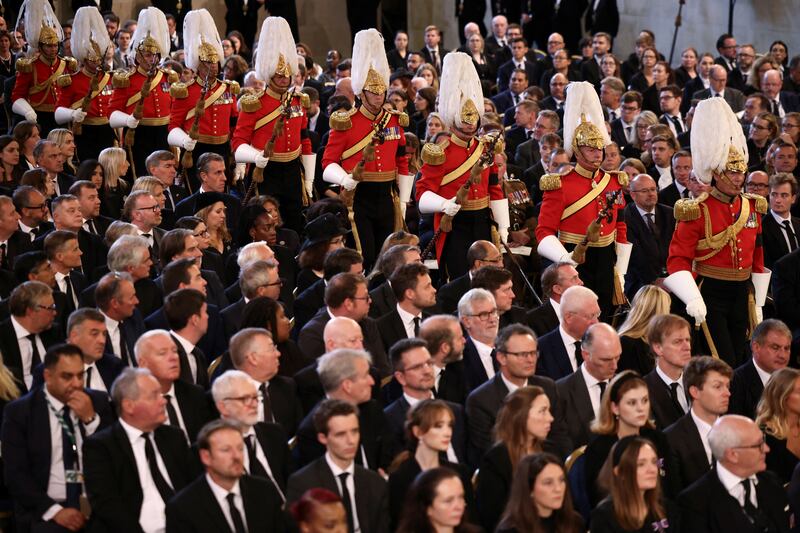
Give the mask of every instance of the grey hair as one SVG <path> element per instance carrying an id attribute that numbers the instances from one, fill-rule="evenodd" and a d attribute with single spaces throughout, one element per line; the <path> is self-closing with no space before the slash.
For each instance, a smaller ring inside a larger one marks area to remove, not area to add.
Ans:
<path id="1" fill-rule="evenodd" d="M 225 372 L 214 380 L 211 388 L 211 392 L 214 402 L 217 403 L 221 401 L 232 393 L 237 392 L 238 382 L 244 381 L 249 383 L 250 379 L 249 376 L 244 372 L 234 369 L 230 369 Z"/>
<path id="2" fill-rule="evenodd" d="M 117 414 L 120 415 L 122 411 L 122 403 L 124 399 L 133 400 L 138 399 L 140 393 L 139 389 L 138 378 L 145 376 L 153 376 L 149 369 L 143 368 L 126 367 L 115 380 L 111 388 L 112 403 L 115 405 Z"/>
<path id="3" fill-rule="evenodd" d="M 264 260 L 264 255 L 262 255 L 265 250 L 272 250 L 265 241 L 250 242 L 238 251 L 237 263 L 241 270 L 251 263 L 260 260 Z"/>
<path id="4" fill-rule="evenodd" d="M 145 350 L 149 345 L 152 338 L 159 336 L 165 336 L 173 340 L 170 334 L 167 330 L 161 329 L 154 329 L 146 332 L 138 338 L 134 346 L 134 353 L 137 361 L 139 361 Z"/>
<path id="5" fill-rule="evenodd" d="M 269 275 L 270 270 L 277 269 L 277 263 L 270 261 L 258 260 L 246 265 L 242 270 L 240 274 L 239 283 L 242 294 L 249 299 L 255 298 L 257 295 L 258 288 L 266 285 L 270 282 Z"/>
<path id="6" fill-rule="evenodd" d="M 348 379 L 353 379 L 356 375 L 355 361 L 359 359 L 364 359 L 370 365 L 372 361 L 371 355 L 366 351 L 346 348 L 340 348 L 332 351 L 321 356 L 318 360 L 317 369 L 323 388 L 326 393 L 330 393 L 338 389 L 343 382 Z"/>
<path id="7" fill-rule="evenodd" d="M 617 331 L 609 325 L 605 323 L 599 322 L 588 327 L 583 337 L 581 345 L 585 351 L 591 354 L 592 352 L 592 348 L 598 334 L 603 331 L 613 336 L 619 337 Z"/>
<path id="8" fill-rule="evenodd" d="M 459 319 L 464 318 L 465 316 L 473 314 L 474 304 L 477 303 L 487 301 L 495 302 L 494 297 L 490 291 L 480 288 L 473 288 L 466 292 L 460 299 L 457 306 Z"/>
<path id="9" fill-rule="evenodd" d="M 259 342 L 259 337 L 264 336 L 272 340 L 272 336 L 269 330 L 262 328 L 257 328 L 252 327 L 242 329 L 235 334 L 230 340 L 229 345 L 229 351 L 233 365 L 237 368 L 241 368 L 245 362 L 247 354 L 252 352 L 256 343 Z"/>
<path id="10" fill-rule="evenodd" d="M 131 235 L 122 235 L 111 245 L 107 257 L 107 265 L 111 271 L 124 271 L 129 267 L 134 267 L 143 263 L 145 254 L 148 249 L 148 242 L 144 237 Z"/>
<path id="11" fill-rule="evenodd" d="M 576 312 L 582 310 L 585 306 L 587 302 L 591 301 L 598 302 L 598 296 L 589 288 L 582 286 L 571 286 L 562 295 L 560 304 L 562 315 L 566 312 Z"/>
<path id="12" fill-rule="evenodd" d="M 708 435 L 709 446 L 715 459 L 719 461 L 723 459 L 726 450 L 740 446 L 742 442 L 741 435 L 734 424 L 729 424 L 723 423 L 727 420 L 732 419 L 754 423 L 751 419 L 740 415 L 725 415 L 718 418 L 715 422 Z"/>

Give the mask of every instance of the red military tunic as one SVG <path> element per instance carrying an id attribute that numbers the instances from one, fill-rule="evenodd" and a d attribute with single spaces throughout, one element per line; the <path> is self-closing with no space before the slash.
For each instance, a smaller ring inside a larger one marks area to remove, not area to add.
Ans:
<path id="1" fill-rule="evenodd" d="M 537 240 L 542 241 L 546 236 L 555 235 L 561 242 L 577 244 L 582 241 L 590 224 L 595 220 L 606 202 L 606 193 L 623 189 L 619 179 L 627 180 L 624 174 L 599 170 L 593 174 L 578 164 L 574 170 L 560 177 L 560 184 L 557 175 L 545 175 L 539 185 L 544 192 L 537 227 L 535 231 Z M 595 243 L 588 243 L 592 247 L 600 247 L 609 245 L 615 242 L 627 243 L 626 225 L 621 212 L 624 208 L 624 198 L 621 192 L 610 211 L 612 218 L 611 222 L 601 221 L 600 239 Z M 606 185 L 598 196 L 587 204 L 570 215 L 562 218 L 568 208 L 583 198 L 605 180 Z"/>
<path id="2" fill-rule="evenodd" d="M 52 64 L 47 63 L 42 56 L 31 59 L 22 58 L 17 61 L 16 68 L 16 78 L 11 98 L 12 103 L 21 98 L 26 99 L 35 111 L 54 112 L 58 98 L 59 90 L 56 82 L 57 78 L 63 74 L 69 74 L 70 64 L 74 65 L 75 61 L 57 57 Z"/>
<path id="3" fill-rule="evenodd" d="M 430 191 L 446 199 L 454 198 L 458 191 L 470 177 L 470 171 L 474 164 L 469 164 L 468 160 L 477 152 L 482 153 L 484 144 L 474 137 L 467 142 L 463 141 L 455 135 L 450 135 L 450 142 L 444 149 L 445 158 L 442 164 L 436 164 L 424 163 L 421 169 L 421 175 L 416 184 L 416 199 L 417 203 L 425 191 Z M 490 175 L 498 172 L 497 166 L 493 164 L 482 171 L 480 183 L 470 187 L 466 205 L 462 205 L 462 210 L 482 209 L 489 206 L 489 201 L 505 199 L 502 187 L 497 183 L 489 184 Z M 440 233 L 436 243 L 437 260 L 440 260 L 446 237 L 446 233 Z M 439 212 L 434 215 L 434 229 L 438 230 L 443 213 Z M 449 182 L 442 184 L 445 179 Z"/>
<path id="4" fill-rule="evenodd" d="M 761 214 L 765 213 L 767 208 L 766 200 L 755 195 L 741 194 L 733 198 L 733 202 L 728 202 L 724 195 L 713 189 L 710 195 L 701 195 L 697 200 L 683 200 L 676 204 L 675 209 L 677 224 L 670 246 L 667 267 L 668 274 L 683 270 L 714 279 L 733 281 L 749 280 L 751 272 L 764 273 L 763 249 L 761 245 Z M 710 231 L 705 227 L 710 222 Z"/>
<path id="5" fill-rule="evenodd" d="M 144 101 L 143 112 L 139 125 L 148 126 L 163 126 L 169 124 L 171 98 L 169 92 L 171 83 L 177 80 L 177 74 L 171 71 L 159 69 L 151 82 L 150 92 Z M 147 78 L 147 72 L 140 67 L 131 73 L 118 72 L 113 75 L 114 91 L 108 111 L 109 116 L 115 111 L 120 111 L 132 115 L 140 98 L 140 91 Z"/>
<path id="6" fill-rule="evenodd" d="M 228 142 L 230 134 L 230 118 L 237 115 L 236 96 L 238 92 L 238 83 L 213 79 L 205 97 L 205 111 L 199 122 L 199 142 L 209 144 L 223 144 Z M 179 127 L 188 133 L 195 122 L 195 107 L 202 95 L 204 80 L 196 78 L 186 84 L 178 83 L 172 85 L 172 93 L 173 97 L 168 130 Z"/>
<path id="7" fill-rule="evenodd" d="M 330 130 L 329 140 L 324 153 L 322 163 L 323 169 L 332 163 L 338 163 L 347 173 L 352 173 L 353 169 L 362 158 L 365 143 L 361 142 L 373 131 L 373 124 L 382 124 L 385 119 L 386 123 L 383 128 L 384 142 L 375 146 L 375 160 L 364 164 L 364 172 L 365 180 L 372 181 L 371 177 L 384 175 L 388 178 L 380 181 L 392 181 L 397 174 L 408 175 L 408 160 L 404 149 L 406 142 L 403 128 L 400 124 L 400 115 L 386 110 L 382 111 L 376 118 L 362 106 L 349 115 L 350 126 L 340 130 L 334 128 Z M 387 112 L 390 116 L 386 117 Z"/>
<path id="8" fill-rule="evenodd" d="M 248 95 L 241 99 L 241 110 L 233 136 L 231 149 L 235 152 L 241 144 L 248 144 L 261 151 L 270 139 L 277 120 L 284 120 L 284 134 L 275 140 L 271 161 L 284 162 L 292 161 L 302 154 L 308 155 L 312 153 L 310 140 L 304 132 L 307 130 L 308 120 L 302 97 L 298 91 L 293 94 L 290 105 L 289 118 L 283 117 L 279 110 L 282 96 L 268 87 L 262 94 Z"/>
<path id="9" fill-rule="evenodd" d="M 57 106 L 75 110 L 82 108 L 84 98 L 89 92 L 93 78 L 83 69 L 73 75 L 62 75 L 58 81 L 60 89 Z M 108 112 L 113 93 L 112 80 L 112 74 L 105 72 L 97 71 L 98 85 L 97 90 L 93 92 L 89 107 L 86 111 L 87 115 L 83 123 L 87 125 L 103 125 L 108 124 Z"/>

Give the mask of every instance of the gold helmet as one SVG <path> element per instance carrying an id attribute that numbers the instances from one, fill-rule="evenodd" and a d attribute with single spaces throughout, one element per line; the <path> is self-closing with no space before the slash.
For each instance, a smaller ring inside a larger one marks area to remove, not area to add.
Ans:
<path id="1" fill-rule="evenodd" d="M 600 130 L 594 123 L 587 120 L 584 114 L 581 114 L 581 123 L 575 128 L 572 146 L 573 150 L 575 151 L 581 146 L 596 148 L 602 150 L 605 146 L 605 142 Z"/>
<path id="2" fill-rule="evenodd" d="M 731 145 L 729 148 L 728 158 L 726 163 L 725 170 L 738 173 L 745 173 L 747 170 L 747 162 L 741 152 L 735 146 Z"/>
<path id="3" fill-rule="evenodd" d="M 477 126 L 483 114 L 483 94 L 480 80 L 473 64 L 471 57 L 461 52 L 451 52 L 444 57 L 440 82 L 439 105 L 439 113 L 442 117 L 443 122 L 449 127 Z"/>
<path id="4" fill-rule="evenodd" d="M 691 132 L 691 149 L 693 161 L 693 171 L 700 181 L 706 184 L 711 184 L 713 178 L 725 172 L 745 173 L 747 169 L 746 163 L 748 158 L 747 143 L 741 126 L 731 108 L 723 98 L 712 98 L 701 101 L 697 104 L 693 118 Z"/>
<path id="5" fill-rule="evenodd" d="M 277 64 L 274 71 L 273 76 L 276 75 L 288 77 L 292 76 L 292 70 L 284 57 L 283 53 L 279 53 Z"/>
<path id="6" fill-rule="evenodd" d="M 132 48 L 137 54 L 145 52 L 162 55 L 168 54 L 170 46 L 169 33 L 165 15 L 162 11 L 155 7 L 148 7 L 140 12 L 136 29 L 132 37 Z"/>
<path id="7" fill-rule="evenodd" d="M 61 42 L 55 29 L 43 21 L 41 29 L 39 35 L 39 44 L 52 45 L 57 45 Z"/>
<path id="8" fill-rule="evenodd" d="M 355 35 L 352 58 L 352 66 L 351 77 L 353 90 L 356 95 L 364 91 L 380 95 L 385 94 L 388 89 L 390 74 L 390 70 L 385 52 L 383 37 L 375 28 L 360 31 Z"/>
<path id="9" fill-rule="evenodd" d="M 570 156 L 581 147 L 590 147 L 602 150 L 611 142 L 606 128 L 601 104 L 593 85 L 587 82 L 571 82 L 567 88 L 563 122 L 564 132 L 564 147 Z"/>
<path id="10" fill-rule="evenodd" d="M 210 13 L 206 9 L 190 10 L 184 18 L 183 27 L 185 58 L 185 65 L 196 72 L 200 63 L 215 63 L 219 64 L 224 56 L 218 30 Z"/>

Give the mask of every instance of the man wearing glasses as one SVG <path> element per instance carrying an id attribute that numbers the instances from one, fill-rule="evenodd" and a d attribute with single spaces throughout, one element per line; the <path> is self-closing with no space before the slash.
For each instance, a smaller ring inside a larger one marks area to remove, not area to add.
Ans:
<path id="1" fill-rule="evenodd" d="M 709 72 L 709 88 L 694 93 L 693 98 L 700 100 L 712 97 L 722 97 L 729 105 L 734 112 L 737 113 L 743 110 L 746 98 L 742 92 L 732 86 L 730 78 L 734 75 L 728 73 L 725 68 L 719 65 L 713 65 Z"/>
<path id="2" fill-rule="evenodd" d="M 19 229 L 28 236 L 31 242 L 36 239 L 37 236 L 53 229 L 53 223 L 46 220 L 48 212 L 47 206 L 44 195 L 33 187 L 24 185 L 16 188 L 13 195 L 13 203 L 19 216 Z"/>
<path id="3" fill-rule="evenodd" d="M 498 331 L 499 317 L 495 300 L 491 293 L 485 289 L 475 288 L 468 291 L 458 302 L 458 317 L 467 333 L 467 337 L 463 353 L 463 357 L 468 388 L 472 390 L 495 376 L 499 368 L 495 353 L 494 341 Z"/>
<path id="4" fill-rule="evenodd" d="M 748 418 L 737 415 L 721 416 L 714 424 L 708 438 L 712 453 L 717 462 L 715 467 L 679 495 L 678 500 L 682 510 L 683 526 L 688 531 L 703 531 L 709 533 L 720 533 L 728 531 L 789 531 L 789 517 L 786 493 L 776 479 L 766 471 L 765 459 L 769 449 L 757 424 Z"/>
<path id="5" fill-rule="evenodd" d="M 146 239 L 151 250 L 151 255 L 154 259 L 159 257 L 159 245 L 166 231 L 158 227 L 162 220 L 161 209 L 158 202 L 149 192 L 143 191 L 134 191 L 127 198 L 123 207 L 123 216 L 133 224 L 137 229 L 138 234 Z"/>

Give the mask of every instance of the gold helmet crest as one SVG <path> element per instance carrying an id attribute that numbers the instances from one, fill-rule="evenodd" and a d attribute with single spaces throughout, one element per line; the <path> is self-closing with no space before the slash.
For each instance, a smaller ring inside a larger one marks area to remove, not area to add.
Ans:
<path id="1" fill-rule="evenodd" d="M 577 151 L 578 147 L 584 146 L 602 150 L 605 146 L 604 139 L 598 127 L 593 122 L 586 120 L 586 116 L 582 114 L 580 124 L 575 128 L 572 147 L 573 151 Z"/>
<path id="2" fill-rule="evenodd" d="M 43 22 L 41 30 L 39 34 L 39 44 L 52 45 L 57 45 L 61 42 L 55 29 Z"/>

